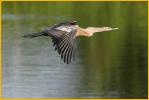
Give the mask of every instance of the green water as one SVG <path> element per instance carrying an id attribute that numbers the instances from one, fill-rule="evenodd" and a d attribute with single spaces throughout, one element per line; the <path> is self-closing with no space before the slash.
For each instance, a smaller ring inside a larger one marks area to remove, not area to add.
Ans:
<path id="1" fill-rule="evenodd" d="M 147 2 L 2 2 L 2 66 L 2 82 L 3 80 L 2 89 L 2 97 L 12 97 L 19 98 L 17 97 L 46 98 L 147 98 Z M 47 37 L 42 37 L 31 39 L 23 39 L 22 36 L 29 33 L 37 32 L 51 25 L 68 20 L 76 20 L 81 27 L 96 26 L 106 26 L 117 27 L 120 29 L 109 32 L 96 33 L 93 37 L 85 38 L 87 37 L 81 37 L 77 38 L 76 59 L 69 65 L 63 63 L 60 59 L 59 55 L 55 52 L 51 42 L 51 39 Z"/>

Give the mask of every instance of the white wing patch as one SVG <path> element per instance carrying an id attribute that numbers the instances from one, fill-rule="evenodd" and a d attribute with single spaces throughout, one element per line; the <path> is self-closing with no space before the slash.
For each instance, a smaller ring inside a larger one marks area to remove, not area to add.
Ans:
<path id="1" fill-rule="evenodd" d="M 67 32 L 67 33 L 71 33 L 70 32 L 77 29 L 78 27 L 78 25 L 74 25 L 76 26 L 61 26 L 56 28 L 56 29 Z"/>
<path id="2" fill-rule="evenodd" d="M 67 32 L 71 32 L 72 30 L 72 28 L 69 28 L 65 26 L 59 26 L 61 27 L 57 27 L 56 29 Z"/>

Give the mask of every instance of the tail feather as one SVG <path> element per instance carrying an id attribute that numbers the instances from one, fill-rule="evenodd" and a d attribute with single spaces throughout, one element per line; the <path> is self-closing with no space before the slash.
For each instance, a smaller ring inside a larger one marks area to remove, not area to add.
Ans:
<path id="1" fill-rule="evenodd" d="M 40 36 L 41 36 L 45 33 L 40 32 L 38 33 L 29 34 L 22 36 L 25 38 L 32 38 Z"/>

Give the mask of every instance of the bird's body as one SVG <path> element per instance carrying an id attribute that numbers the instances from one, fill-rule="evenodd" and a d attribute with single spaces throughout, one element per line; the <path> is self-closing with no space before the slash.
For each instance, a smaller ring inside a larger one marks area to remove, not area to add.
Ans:
<path id="1" fill-rule="evenodd" d="M 50 36 L 52 38 L 53 46 L 54 46 L 56 51 L 60 54 L 62 59 L 64 59 L 64 62 L 68 63 L 67 64 L 71 62 L 73 56 L 75 56 L 75 38 L 79 36 L 85 36 L 89 37 L 93 35 L 93 33 L 98 32 L 106 31 L 110 31 L 118 28 L 103 27 L 99 28 L 95 27 L 89 27 L 85 29 L 81 28 L 78 26 L 76 21 L 68 21 L 70 22 L 65 22 L 58 24 L 52 25 L 54 26 L 49 27 L 45 30 L 38 33 L 24 35 L 23 37 L 29 37 L 31 38 L 41 36 Z"/>

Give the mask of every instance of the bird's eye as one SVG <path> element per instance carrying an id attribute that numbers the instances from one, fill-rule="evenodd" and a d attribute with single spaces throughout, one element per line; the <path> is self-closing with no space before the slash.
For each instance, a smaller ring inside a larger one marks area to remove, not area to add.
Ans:
<path id="1" fill-rule="evenodd" d="M 72 21 L 71 23 L 70 21 L 70 25 L 76 25 L 78 23 L 76 21 Z"/>
<path id="2" fill-rule="evenodd" d="M 72 22 L 72 23 L 69 24 L 74 25 L 76 24 Z"/>

